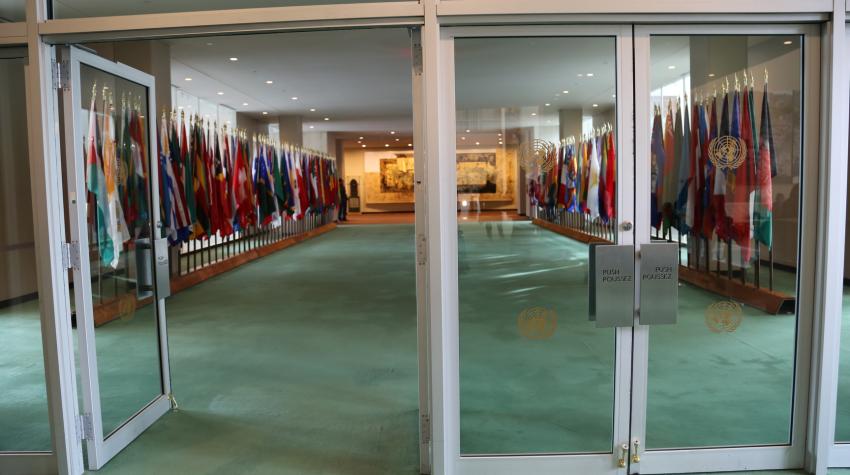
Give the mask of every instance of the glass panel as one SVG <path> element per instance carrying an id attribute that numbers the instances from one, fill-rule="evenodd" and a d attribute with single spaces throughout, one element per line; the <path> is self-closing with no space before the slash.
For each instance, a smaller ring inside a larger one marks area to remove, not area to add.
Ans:
<path id="1" fill-rule="evenodd" d="M 26 0 L 5 0 L 0 3 L 0 16 L 3 22 L 22 22 L 26 20 Z"/>
<path id="2" fill-rule="evenodd" d="M 680 243 L 680 274 L 678 323 L 650 328 L 650 340 L 646 446 L 651 449 L 689 447 L 782 444 L 790 442 L 795 357 L 798 236 L 801 154 L 802 37 L 790 36 L 653 36 L 651 46 L 652 116 L 651 154 L 652 158 L 652 238 Z"/>
<path id="3" fill-rule="evenodd" d="M 275 7 L 340 4 L 367 3 L 362 0 L 248 0 L 238 3 L 226 0 L 174 0 L 151 2 L 141 2 L 129 0 L 115 0 L 108 2 L 93 2 L 89 0 L 54 0 L 52 4 L 53 12 L 53 18 L 81 18 L 105 16 L 198 11 L 236 9 L 262 7 Z M 400 0 L 369 0 L 369 3 L 396 1 Z"/>
<path id="4" fill-rule="evenodd" d="M 0 123 L 5 124 L 0 131 L 0 350 L 0 447 L 0 451 L 51 451 L 51 438 L 47 404 L 36 274 L 36 264 L 28 155 L 24 72 L 25 58 L 0 59 Z"/>
<path id="5" fill-rule="evenodd" d="M 152 291 L 152 236 L 152 232 L 148 159 L 148 91 L 146 87 L 81 64 L 82 110 L 78 115 L 79 130 L 83 131 L 88 216 L 87 220 L 97 360 L 104 434 L 108 434 L 162 393 L 159 352 L 157 312 Z"/>
<path id="6" fill-rule="evenodd" d="M 850 443 L 850 279 L 847 278 L 850 274 L 850 255 L 847 245 L 849 241 L 845 241 L 844 278 L 844 294 L 842 320 L 841 345 L 839 355 L 839 371 L 836 428 L 835 439 L 839 442 Z M 850 229 L 850 209 L 846 222 L 846 229 Z"/>
<path id="7" fill-rule="evenodd" d="M 548 37 L 544 38 L 469 38 L 456 40 L 458 251 L 459 255 L 461 452 L 465 454 L 608 452 L 612 451 L 615 333 L 612 329 L 598 329 L 588 317 L 588 239 L 593 236 L 614 241 L 614 205 L 615 135 L 609 128 L 615 125 L 615 38 Z"/>

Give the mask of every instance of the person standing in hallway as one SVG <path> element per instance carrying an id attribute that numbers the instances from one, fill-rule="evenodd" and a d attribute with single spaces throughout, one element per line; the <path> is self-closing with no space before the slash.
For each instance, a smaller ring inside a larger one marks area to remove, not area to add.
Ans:
<path id="1" fill-rule="evenodd" d="M 346 192 L 344 180 L 341 178 L 339 178 L 339 185 L 338 187 L 340 196 L 339 197 L 338 221 L 347 221 L 347 207 L 348 197 Z"/>

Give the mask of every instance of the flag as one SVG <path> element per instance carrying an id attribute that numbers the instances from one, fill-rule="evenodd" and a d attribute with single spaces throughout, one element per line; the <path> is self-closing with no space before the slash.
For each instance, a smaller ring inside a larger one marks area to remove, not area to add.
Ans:
<path id="1" fill-rule="evenodd" d="M 599 188 L 600 166 L 597 149 L 596 140 L 591 138 L 590 144 L 591 148 L 590 155 L 590 162 L 588 180 L 587 211 L 591 218 L 595 218 L 600 217 L 599 196 Z"/>
<path id="2" fill-rule="evenodd" d="M 661 227 L 661 212 L 662 208 L 660 201 L 663 195 L 663 177 L 662 173 L 665 160 L 665 153 L 663 141 L 661 121 L 661 113 L 660 108 L 656 107 L 653 122 L 651 142 L 651 192 L 650 215 L 651 225 L 657 229 Z"/>
<path id="3" fill-rule="evenodd" d="M 727 214 L 726 203 L 726 195 L 728 175 L 727 167 L 719 167 L 714 163 L 713 176 L 713 183 L 712 206 L 714 213 L 715 231 L 719 240 L 728 241 L 732 238 L 731 234 L 730 221 Z M 740 122 L 739 95 L 736 90 L 732 99 L 731 112 L 729 108 L 729 96 L 728 91 L 724 96 L 720 122 L 720 130 L 717 139 L 721 139 L 725 137 L 731 137 L 736 140 L 740 137 Z M 731 127 L 730 124 L 730 111 L 731 113 Z"/>
<path id="4" fill-rule="evenodd" d="M 184 189 L 184 195 L 186 199 L 186 206 L 191 225 L 190 234 L 194 234 L 195 223 L 197 219 L 197 208 L 195 203 L 194 180 L 194 167 L 193 158 L 189 149 L 190 145 L 186 130 L 186 121 L 181 113 L 181 129 L 179 153 Z"/>
<path id="5" fill-rule="evenodd" d="M 689 118 L 689 108 L 686 95 L 685 100 L 680 109 L 682 112 L 681 116 L 680 141 L 678 165 L 676 185 L 676 201 L 675 212 L 677 219 L 677 224 L 679 232 L 688 232 L 690 228 L 687 218 L 687 211 L 689 206 L 690 186 L 693 173 L 693 169 L 694 149 L 691 144 L 691 128 Z"/>
<path id="6" fill-rule="evenodd" d="M 701 158 L 702 163 L 701 168 L 703 179 L 701 189 L 702 198 L 701 215 L 701 235 L 707 239 L 710 239 L 714 233 L 715 221 L 714 207 L 712 201 L 714 173 L 714 166 L 709 157 L 709 149 L 711 141 L 717 137 L 716 106 L 716 98 L 713 97 L 709 106 L 703 108 L 700 125 L 701 129 L 700 134 L 703 139 L 701 143 Z"/>
<path id="7" fill-rule="evenodd" d="M 608 131 L 604 136 L 607 146 L 606 150 L 607 158 L 605 173 L 606 178 L 605 183 L 605 197 L 606 213 L 610 221 L 616 218 L 616 155 L 613 131 Z"/>
<path id="8" fill-rule="evenodd" d="M 87 166 L 86 187 L 91 194 L 94 202 L 97 243 L 101 264 L 116 267 L 118 259 L 110 234 L 111 225 L 107 193 L 100 152 L 98 145 L 99 128 L 97 122 L 96 98 L 94 92 L 89 109 L 88 141 L 86 155 Z"/>
<path id="9" fill-rule="evenodd" d="M 109 217 L 108 224 L 108 237 L 113 248 L 112 260 L 109 265 L 115 269 L 118 264 L 118 260 L 123 247 L 123 243 L 129 238 L 118 192 L 119 171 L 116 153 L 116 143 L 113 136 L 113 120 L 110 105 L 105 104 L 104 108 L 102 150 L 103 172 Z"/>
<path id="10" fill-rule="evenodd" d="M 742 264 L 749 262 L 751 255 L 750 238 L 751 230 L 750 199 L 755 183 L 755 160 L 754 140 L 751 119 L 751 111 L 750 96 L 745 85 L 742 97 L 740 136 L 744 146 L 743 155 L 745 160 L 740 165 L 729 172 L 730 180 L 727 186 L 727 213 L 730 219 L 732 239 L 741 247 Z"/>
<path id="11" fill-rule="evenodd" d="M 764 244 L 768 249 L 772 249 L 772 213 L 773 209 L 772 190 L 772 180 L 776 175 L 776 155 L 774 151 L 772 129 L 768 100 L 767 84 L 765 83 L 762 102 L 761 121 L 758 142 L 758 163 L 756 167 L 756 181 L 753 220 L 753 240 Z"/>
<path id="12" fill-rule="evenodd" d="M 214 175 L 213 179 L 214 183 L 213 187 L 216 199 L 216 205 L 218 209 L 216 214 L 218 220 L 217 229 L 222 237 L 230 236 L 233 232 L 231 201 L 228 195 L 228 190 L 227 179 L 225 173 L 225 165 L 226 161 L 222 157 L 218 134 L 216 130 L 214 140 Z"/>
<path id="13" fill-rule="evenodd" d="M 196 212 L 196 219 L 194 223 L 193 237 L 197 239 L 207 237 L 210 230 L 210 209 L 206 162 L 205 157 L 205 147 L 202 129 L 202 123 L 198 120 L 192 125 L 192 141 L 191 148 L 193 159 L 193 193 L 195 198 Z"/>
<path id="14" fill-rule="evenodd" d="M 673 216 L 677 190 L 675 186 L 675 181 L 677 178 L 675 170 L 677 161 L 678 145 L 676 138 L 677 133 L 673 125 L 679 121 L 674 121 L 674 114 L 672 104 L 672 100 L 668 100 L 664 131 L 664 138 L 663 142 L 664 150 L 664 159 L 663 166 L 660 171 L 662 180 L 660 187 L 661 210 L 663 219 L 663 228 L 665 233 L 671 228 Z"/>

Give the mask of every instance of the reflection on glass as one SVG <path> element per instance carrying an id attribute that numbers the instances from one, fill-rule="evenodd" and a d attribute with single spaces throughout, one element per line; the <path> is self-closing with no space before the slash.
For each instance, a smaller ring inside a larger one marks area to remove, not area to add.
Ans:
<path id="1" fill-rule="evenodd" d="M 836 427 L 835 440 L 839 442 L 850 443 L 850 288 L 847 277 L 850 273 L 850 266 L 848 262 L 850 254 L 845 248 L 844 293 L 842 320 L 841 345 L 839 353 L 839 371 Z M 850 216 L 847 221 L 848 228 L 850 228 Z"/>
<path id="2" fill-rule="evenodd" d="M 614 147 L 615 42 L 613 38 L 481 38 L 456 40 L 457 182 L 459 276 L 461 449 L 462 454 L 610 452 L 612 447 L 615 337 L 612 329 L 599 329 L 588 319 L 587 246 L 579 237 L 595 236 L 613 240 L 615 152 Z M 573 239 L 565 237 L 566 229 L 575 233 Z"/>
<path id="3" fill-rule="evenodd" d="M 27 140 L 24 68 L 25 59 L 0 59 L 0 122 L 4 124 L 0 133 L 0 451 L 49 451 L 51 447 L 37 288 L 33 222 Z"/>
<path id="4" fill-rule="evenodd" d="M 363 3 L 363 0 L 249 0 L 237 3 L 226 0 L 169 0 L 165 2 L 140 2 L 129 0 L 115 0 L 108 2 L 94 3 L 87 0 L 52 0 L 53 18 L 82 18 L 106 16 L 144 14 L 155 13 L 186 12 L 249 8 L 298 6 L 317 5 Z M 396 0 L 370 0 L 375 2 L 398 1 Z"/>
<path id="5" fill-rule="evenodd" d="M 678 324 L 651 327 L 646 443 L 648 448 L 666 448 L 789 443 L 790 437 L 795 355 L 797 233 L 800 174 L 802 62 L 801 38 L 772 36 L 655 36 L 651 38 L 652 88 L 652 169 L 651 200 L 652 238 L 680 243 L 680 290 Z"/>
<path id="6" fill-rule="evenodd" d="M 149 141 L 148 132 L 147 88 L 87 66 L 81 65 L 82 99 L 79 129 L 84 131 L 84 151 L 87 198 L 87 229 L 90 247 L 90 258 L 99 382 L 104 433 L 108 434 L 162 393 L 159 354 L 157 313 L 151 285 L 152 235 L 148 154 Z"/>

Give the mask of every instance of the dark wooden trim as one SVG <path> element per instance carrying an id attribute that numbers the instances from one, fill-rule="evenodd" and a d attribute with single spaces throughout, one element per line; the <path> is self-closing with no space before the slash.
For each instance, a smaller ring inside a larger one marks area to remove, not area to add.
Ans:
<path id="1" fill-rule="evenodd" d="M 537 218 L 533 218 L 532 223 L 551 231 L 581 242 L 589 244 L 593 243 L 610 244 L 614 244 L 611 241 L 591 235 L 575 229 L 565 227 Z"/>
<path id="2" fill-rule="evenodd" d="M 771 314 L 778 314 L 782 311 L 793 311 L 795 303 L 795 298 L 784 293 L 763 288 L 758 288 L 749 284 L 744 284 L 739 281 L 683 266 L 679 266 L 679 273 L 680 279 L 692 285 L 735 300 L 759 309 Z"/>

